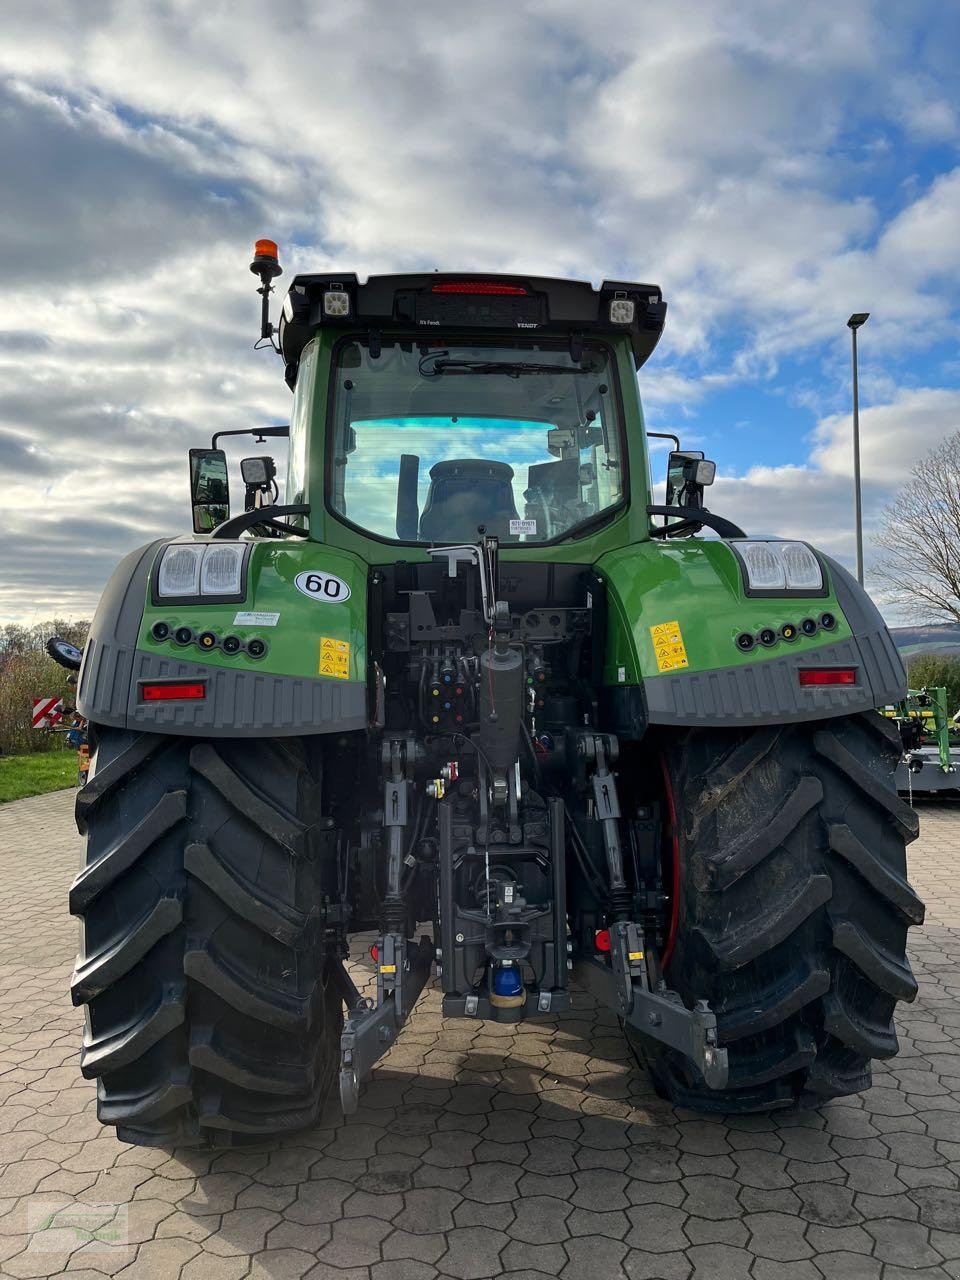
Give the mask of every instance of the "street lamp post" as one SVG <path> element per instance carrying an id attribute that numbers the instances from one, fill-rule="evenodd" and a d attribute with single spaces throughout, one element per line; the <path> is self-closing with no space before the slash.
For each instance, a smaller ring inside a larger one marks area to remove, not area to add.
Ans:
<path id="1" fill-rule="evenodd" d="M 846 323 L 851 330 L 852 342 L 853 430 L 854 484 L 855 508 L 856 566 L 857 581 L 862 587 L 864 578 L 863 571 L 863 549 L 860 452 L 859 411 L 858 358 L 857 337 L 858 329 L 869 319 L 869 313 L 853 313 Z"/>

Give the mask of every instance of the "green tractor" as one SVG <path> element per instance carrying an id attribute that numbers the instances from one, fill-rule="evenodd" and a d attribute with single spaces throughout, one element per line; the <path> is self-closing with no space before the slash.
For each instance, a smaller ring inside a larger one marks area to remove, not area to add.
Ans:
<path id="1" fill-rule="evenodd" d="M 278 253 L 270 241 L 257 243 L 262 341 L 280 351 L 293 397 L 290 425 L 248 434 L 289 438 L 282 497 L 271 456 L 243 459 L 244 510 L 230 512 L 226 458 L 216 441 L 190 454 L 193 531 L 153 542 L 123 559 L 104 592 L 84 655 L 77 705 L 90 722 L 92 769 L 76 805 L 87 856 L 69 897 L 84 932 L 71 995 L 88 1008 L 81 1071 L 98 1082 L 99 1118 L 130 1143 L 223 1145 L 266 1139 L 316 1122 L 334 1083 L 349 1114 L 370 1069 L 394 1043 L 428 979 L 438 978 L 444 1017 L 511 1022 L 565 1011 L 574 982 L 616 1013 L 662 1095 L 683 1107 L 734 1113 L 813 1105 L 869 1087 L 872 1060 L 896 1054 L 895 1004 L 917 994 L 904 943 L 924 909 L 905 878 L 905 844 L 917 835 L 917 818 L 892 785 L 901 737 L 876 709 L 905 696 L 905 672 L 879 612 L 844 568 L 802 541 L 755 540 L 703 504 L 715 465 L 674 441 L 664 502 L 656 502 L 636 377 L 664 328 L 666 306 L 656 285 L 481 274 L 297 275 L 275 330 L 267 315 Z M 375 998 L 364 998 L 345 966 L 351 934 L 374 932 Z"/>

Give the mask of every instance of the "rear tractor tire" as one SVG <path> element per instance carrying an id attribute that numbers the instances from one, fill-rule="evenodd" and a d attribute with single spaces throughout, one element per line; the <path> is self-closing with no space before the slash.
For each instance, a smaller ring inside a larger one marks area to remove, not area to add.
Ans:
<path id="1" fill-rule="evenodd" d="M 80 1069 L 86 1078 L 97 1078 L 98 1116 L 124 1141 L 157 1146 L 223 1146 L 266 1139 L 316 1123 L 336 1073 L 342 1017 L 341 1001 L 323 951 L 323 894 L 334 864 L 334 833 L 321 817 L 319 772 L 311 739 L 197 741 L 94 726 L 95 755 L 89 781 L 77 796 L 77 824 L 87 838 L 85 864 L 70 891 L 70 910 L 82 919 L 82 947 L 72 982 L 73 1002 L 88 1006 Z"/>
<path id="2" fill-rule="evenodd" d="M 663 760 L 668 791 L 666 811 L 675 813 L 673 840 L 667 839 L 667 871 L 672 847 L 679 876 L 678 917 L 665 979 L 688 1002 L 705 998 L 717 1015 L 719 1044 L 729 1049 L 729 1087 L 711 1091 L 687 1061 L 648 1043 L 643 1050 L 659 1091 L 677 1105 L 716 1112 L 753 1112 L 795 1105 L 816 1106 L 833 1097 L 858 1093 L 871 1086 L 871 1059 L 891 1058 L 899 1048 L 892 1017 L 898 1000 L 913 1001 L 918 989 L 904 950 L 908 927 L 922 923 L 925 908 L 906 880 L 905 844 L 918 835 L 918 817 L 894 790 L 893 771 L 901 749 L 896 727 L 875 712 L 853 717 L 747 731 L 693 730 L 666 745 Z"/>

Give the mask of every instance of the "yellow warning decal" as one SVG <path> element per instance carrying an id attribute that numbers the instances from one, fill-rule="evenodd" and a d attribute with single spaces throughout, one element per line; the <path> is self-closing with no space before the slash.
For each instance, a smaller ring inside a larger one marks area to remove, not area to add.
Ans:
<path id="1" fill-rule="evenodd" d="M 659 672 L 665 672 L 687 667 L 688 661 L 680 626 L 676 620 L 650 626 L 650 631 Z"/>
<path id="2" fill-rule="evenodd" d="M 350 642 L 321 635 L 319 656 L 318 673 L 322 676 L 345 679 L 349 678 Z"/>

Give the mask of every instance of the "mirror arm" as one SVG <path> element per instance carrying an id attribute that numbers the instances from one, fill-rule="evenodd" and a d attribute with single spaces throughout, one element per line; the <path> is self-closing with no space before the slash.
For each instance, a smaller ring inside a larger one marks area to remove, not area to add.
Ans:
<path id="1" fill-rule="evenodd" d="M 744 538 L 748 535 L 738 526 L 732 522 L 710 512 L 704 508 L 651 505 L 646 508 L 649 515 L 661 515 L 665 517 L 674 517 L 698 528 L 704 526 L 710 527 L 724 538 Z M 664 526 L 653 531 L 653 536 L 666 537 L 681 526 Z"/>
<path id="2" fill-rule="evenodd" d="M 290 434 L 290 425 L 285 425 L 269 427 L 240 429 L 216 432 L 212 437 L 211 448 L 216 449 L 218 440 L 224 436 L 254 435 L 260 443 L 263 437 L 277 437 L 288 438 Z"/>
<path id="3" fill-rule="evenodd" d="M 294 504 L 260 507 L 237 515 L 220 524 L 211 533 L 211 538 L 222 539 L 232 539 L 251 527 L 261 524 L 301 536 L 308 536 L 305 531 L 275 520 L 277 516 L 310 515 L 310 504 Z"/>
<path id="4" fill-rule="evenodd" d="M 675 445 L 676 451 L 680 452 L 680 441 L 678 436 L 672 433 L 667 432 L 647 431 L 645 433 L 648 438 L 659 438 L 671 440 Z"/>

